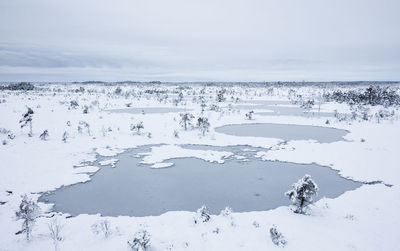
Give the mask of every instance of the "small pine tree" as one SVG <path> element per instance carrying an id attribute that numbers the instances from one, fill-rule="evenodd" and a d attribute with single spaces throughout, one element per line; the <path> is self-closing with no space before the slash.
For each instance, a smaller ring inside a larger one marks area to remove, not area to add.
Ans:
<path id="1" fill-rule="evenodd" d="M 317 184 L 312 180 L 310 175 L 306 174 L 305 176 L 296 183 L 292 184 L 293 189 L 285 193 L 285 195 L 289 197 L 295 207 L 293 210 L 296 213 L 305 214 L 308 207 L 313 201 L 313 196 L 317 195 L 318 188 Z"/>
<path id="2" fill-rule="evenodd" d="M 312 108 L 314 105 L 314 100 L 305 100 L 307 101 L 303 101 L 300 106 L 303 110 L 305 112 L 309 112 Z"/>
<path id="3" fill-rule="evenodd" d="M 117 95 L 121 95 L 122 94 L 122 90 L 121 87 L 118 86 L 115 90 L 114 93 Z"/>
<path id="4" fill-rule="evenodd" d="M 226 217 L 230 216 L 231 215 L 233 211 L 232 208 L 228 207 L 225 207 L 225 209 L 221 210 L 220 215 Z"/>
<path id="5" fill-rule="evenodd" d="M 32 109 L 28 107 L 27 107 L 28 109 L 26 113 L 24 113 L 22 118 L 19 122 L 21 125 L 21 129 L 29 124 L 30 131 L 29 132 L 28 136 L 31 137 L 33 136 L 32 127 L 32 118 L 34 113 Z"/>
<path id="6" fill-rule="evenodd" d="M 182 113 L 184 114 L 180 114 L 181 119 L 180 124 L 186 131 L 189 124 L 190 126 L 191 120 L 195 117 L 192 114 L 188 113 Z"/>
<path id="7" fill-rule="evenodd" d="M 145 230 L 140 230 L 134 234 L 133 239 L 127 242 L 129 247 L 133 250 L 135 251 L 139 251 L 139 250 L 143 251 L 147 250 L 150 245 L 150 234 Z"/>
<path id="8" fill-rule="evenodd" d="M 143 122 L 140 122 L 136 124 L 131 124 L 130 129 L 131 131 L 135 131 L 136 129 L 136 133 L 139 134 L 140 134 L 140 130 L 144 128 Z"/>
<path id="9" fill-rule="evenodd" d="M 224 96 L 224 95 L 226 91 L 225 89 L 222 89 L 218 91 L 216 101 L 219 102 L 224 102 L 226 100 Z"/>
<path id="10" fill-rule="evenodd" d="M 253 118 L 254 111 L 251 111 L 245 114 L 247 120 L 252 120 Z"/>
<path id="11" fill-rule="evenodd" d="M 26 235 L 26 240 L 30 240 L 32 229 L 36 219 L 39 214 L 39 208 L 37 204 L 32 200 L 28 199 L 27 195 L 24 195 L 21 202 L 19 207 L 19 211 L 16 212 L 16 216 L 18 220 L 21 219 L 23 220 L 21 233 L 25 233 Z"/>
<path id="12" fill-rule="evenodd" d="M 65 144 L 66 143 L 69 136 L 68 132 L 66 131 L 63 133 L 62 140 Z"/>
<path id="13" fill-rule="evenodd" d="M 203 205 L 202 207 L 197 210 L 196 215 L 194 219 L 195 224 L 202 223 L 204 223 L 210 221 L 211 217 L 208 210 L 207 206 Z"/>
<path id="14" fill-rule="evenodd" d="M 48 226 L 49 230 L 49 236 L 52 240 L 53 241 L 54 249 L 56 251 L 58 250 L 58 245 L 63 239 L 62 235 L 61 237 L 61 232 L 63 227 L 59 222 L 57 218 L 54 218 Z"/>
<path id="15" fill-rule="evenodd" d="M 74 109 L 78 109 L 77 108 L 79 105 L 77 101 L 73 100 L 71 101 L 70 102 L 70 108 Z"/>
<path id="16" fill-rule="evenodd" d="M 49 135 L 47 128 L 46 130 L 44 130 L 42 134 L 40 134 L 39 138 L 42 140 L 47 140 L 47 139 Z"/>
<path id="17" fill-rule="evenodd" d="M 199 117 L 197 121 L 197 125 L 199 129 L 202 133 L 203 136 L 206 134 L 204 133 L 209 131 L 210 122 L 209 124 L 208 118 L 203 117 Z"/>
<path id="18" fill-rule="evenodd" d="M 89 108 L 86 104 L 83 109 L 83 114 L 88 114 Z"/>

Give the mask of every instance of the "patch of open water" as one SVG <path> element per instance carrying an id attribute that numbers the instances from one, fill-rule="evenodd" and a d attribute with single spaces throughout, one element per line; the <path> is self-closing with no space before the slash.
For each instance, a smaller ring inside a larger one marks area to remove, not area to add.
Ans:
<path id="1" fill-rule="evenodd" d="M 204 204 L 208 206 L 212 214 L 216 214 L 227 206 L 231 206 L 235 212 L 259 211 L 271 209 L 291 203 L 283 194 L 292 187 L 290 186 L 306 174 L 310 174 L 320 189 L 318 195 L 315 200 L 325 197 L 334 198 L 349 190 L 357 189 L 362 184 L 340 177 L 337 172 L 327 167 L 312 164 L 308 165 L 282 162 L 264 161 L 254 157 L 255 153 L 261 149 L 247 146 L 221 147 L 220 150 L 230 151 L 236 154 L 222 164 L 214 163 L 195 158 L 181 158 L 167 160 L 174 163 L 173 167 L 161 169 L 154 169 L 139 163 L 142 159 L 137 154 L 149 151 L 149 146 L 129 150 L 117 156 L 119 160 L 114 168 L 105 166 L 92 176 L 91 181 L 64 187 L 42 195 L 39 201 L 54 203 L 54 210 L 74 215 L 83 214 L 95 214 L 99 213 L 106 216 L 116 216 L 120 215 L 139 216 L 159 215 L 169 211 L 194 211 Z M 207 146 L 186 145 L 182 147 L 194 149 L 202 149 Z M 214 147 L 214 151 L 220 147 Z"/>
<path id="2" fill-rule="evenodd" d="M 293 140 L 315 140 L 321 143 L 329 143 L 344 140 L 343 138 L 349 131 L 329 127 L 325 127 L 305 125 L 284 124 L 264 123 L 254 123 L 252 124 L 234 124 L 222 126 L 215 129 L 216 132 L 231 135 L 237 136 L 260 137 L 276 138 L 281 139 L 288 141 Z"/>

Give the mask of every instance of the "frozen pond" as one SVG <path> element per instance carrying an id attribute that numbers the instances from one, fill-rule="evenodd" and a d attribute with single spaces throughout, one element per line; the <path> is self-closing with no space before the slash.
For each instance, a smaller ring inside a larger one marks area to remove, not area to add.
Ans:
<path id="1" fill-rule="evenodd" d="M 271 102 L 265 104 L 248 105 L 244 104 L 235 106 L 236 109 L 251 110 L 255 110 L 255 112 L 255 115 L 281 116 L 296 116 L 317 117 L 334 117 L 334 113 L 328 112 L 323 112 L 316 110 L 306 111 L 300 107 L 295 105 L 290 104 L 286 104 L 281 102 L 275 105 Z M 257 110 L 269 110 L 272 112 L 260 112 L 256 111 Z"/>
<path id="2" fill-rule="evenodd" d="M 106 111 L 113 113 L 125 113 L 138 114 L 145 113 L 143 114 L 152 113 L 163 113 L 180 112 L 184 112 L 189 110 L 183 108 L 165 107 L 146 107 L 136 108 L 130 107 L 132 108 L 113 109 L 109 110 Z"/>
<path id="3" fill-rule="evenodd" d="M 344 136 L 348 133 L 348 131 L 334 128 L 326 127 L 303 125 L 284 124 L 262 123 L 255 123 L 253 124 L 234 124 L 222 126 L 215 129 L 216 132 L 221 133 L 237 136 L 265 137 L 282 139 L 287 141 L 294 140 L 315 140 L 322 143 L 329 143 L 342 140 Z"/>
<path id="4" fill-rule="evenodd" d="M 250 150 L 246 147 L 237 147 L 231 149 L 237 157 L 231 157 L 223 164 L 213 163 L 194 158 L 184 158 L 167 160 L 174 163 L 173 167 L 162 169 L 153 169 L 146 165 L 139 164 L 141 158 L 136 155 L 144 149 L 133 149 L 118 156 L 119 161 L 115 168 L 104 166 L 93 176 L 91 181 L 61 188 L 52 193 L 44 194 L 39 201 L 55 203 L 54 210 L 76 215 L 85 213 L 92 214 L 99 213 L 106 216 L 116 216 L 121 215 L 138 216 L 159 215 L 169 211 L 194 211 L 205 204 L 214 215 L 227 206 L 232 207 L 234 211 L 238 212 L 267 210 L 291 203 L 283 194 L 291 188 L 291 184 L 295 182 L 306 174 L 310 174 L 320 188 L 317 200 L 322 197 L 336 197 L 346 191 L 357 188 L 361 184 L 343 178 L 330 168 L 319 166 L 315 164 L 306 165 L 291 163 L 264 161 L 253 157 L 258 149 Z M 226 151 L 231 148 L 222 149 Z"/>

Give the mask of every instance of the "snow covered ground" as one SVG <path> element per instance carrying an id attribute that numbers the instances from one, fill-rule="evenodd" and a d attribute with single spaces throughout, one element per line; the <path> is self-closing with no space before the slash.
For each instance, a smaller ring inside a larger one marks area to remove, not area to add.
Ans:
<path id="1" fill-rule="evenodd" d="M 304 99 L 322 100 L 322 94 L 336 88 L 360 90 L 367 86 L 338 87 L 334 86 L 279 86 L 255 87 L 243 85 L 224 86 L 192 84 L 139 85 L 53 84 L 37 84 L 34 91 L 0 91 L 0 172 L 0 250 L 50 250 L 55 248 L 48 226 L 56 217 L 62 228 L 57 250 L 129 250 L 128 242 L 138 230 L 144 229 L 150 233 L 150 250 L 282 250 L 271 241 L 270 228 L 275 224 L 287 241 L 284 250 L 397 250 L 400 246 L 398 234 L 400 199 L 400 177 L 399 164 L 400 132 L 399 111 L 394 107 L 368 106 L 369 121 L 358 118 L 344 120 L 339 117 L 257 115 L 256 107 L 250 105 L 248 109 L 235 109 L 233 105 L 256 100 L 287 101 L 293 98 L 293 90 Z M 73 217 L 51 211 L 51 205 L 40 203 L 41 212 L 33 229 L 31 241 L 26 241 L 23 234 L 14 234 L 21 230 L 22 221 L 15 217 L 23 194 L 36 201 L 41 193 L 80 182 L 90 182 L 90 178 L 103 165 L 116 165 L 118 153 L 143 145 L 155 145 L 143 158 L 143 162 L 154 168 L 172 167 L 168 159 L 182 157 L 194 157 L 214 162 L 221 163 L 234 153 L 212 150 L 198 150 L 186 149 L 180 146 L 186 144 L 218 146 L 247 145 L 266 149 L 255 153 L 258 158 L 301 163 L 315 163 L 333 168 L 344 177 L 368 183 L 335 199 L 322 199 L 311 206 L 310 215 L 296 214 L 286 206 L 267 211 L 211 215 L 211 221 L 197 224 L 193 223 L 196 212 L 168 212 L 160 216 L 142 217 L 103 217 L 99 215 L 81 215 Z M 348 130 L 345 140 L 331 143 L 320 143 L 309 140 L 285 141 L 279 138 L 245 137 L 234 136 L 215 132 L 215 128 L 223 125 L 244 123 L 271 123 L 325 126 Z M 128 107 L 141 108 L 149 107 L 180 108 L 185 109 L 194 116 L 186 131 L 181 122 L 181 112 L 149 113 L 110 112 L 111 109 L 123 109 Z M 312 112 L 351 113 L 352 109 L 346 103 L 315 102 Z M 28 137 L 29 126 L 21 128 L 19 123 L 28 106 L 34 111 L 32 118 L 33 137 Z M 109 223 L 111 233 L 107 238 L 93 230 L 93 225 L 105 220 Z M 196 124 L 198 116 L 208 118 L 210 126 L 202 131 Z M 100 156 L 106 157 L 97 167 L 89 163 Z M 394 113 L 385 117 L 376 116 L 382 110 Z M 38 136 L 48 129 L 49 136 L 44 141 Z M 251 120 L 246 119 L 246 115 L 251 109 L 256 111 Z M 138 127 L 141 121 L 144 128 Z"/>

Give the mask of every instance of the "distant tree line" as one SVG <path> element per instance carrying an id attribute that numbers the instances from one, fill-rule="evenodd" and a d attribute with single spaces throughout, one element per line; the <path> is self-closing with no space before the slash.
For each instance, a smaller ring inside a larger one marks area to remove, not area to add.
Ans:
<path id="1" fill-rule="evenodd" d="M 0 90 L 10 90 L 14 91 L 19 90 L 27 91 L 32 90 L 34 89 L 34 85 L 30 83 L 26 82 L 19 82 L 21 83 L 16 83 L 10 84 L 6 86 L 1 86 L 0 84 Z"/>
<path id="2" fill-rule="evenodd" d="M 370 86 L 363 91 L 353 90 L 345 91 L 337 90 L 331 93 L 327 93 L 323 95 L 325 101 L 333 101 L 341 103 L 357 104 L 377 106 L 375 105 L 382 105 L 386 107 L 396 105 L 400 105 L 400 95 L 394 90 L 388 87 L 374 86 Z"/>

